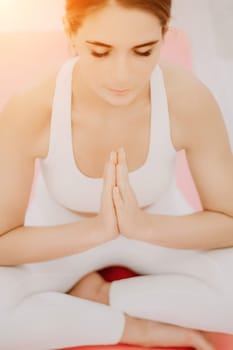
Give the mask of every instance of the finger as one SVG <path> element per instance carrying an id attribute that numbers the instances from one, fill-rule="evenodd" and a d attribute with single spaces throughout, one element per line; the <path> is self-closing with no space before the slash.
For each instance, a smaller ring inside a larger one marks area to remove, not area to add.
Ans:
<path id="1" fill-rule="evenodd" d="M 114 186 L 113 191 L 113 195 L 114 205 L 117 211 L 118 212 L 123 209 L 123 203 L 120 193 L 118 186 Z"/>
<path id="2" fill-rule="evenodd" d="M 126 174 L 128 174 L 128 170 L 127 161 L 126 154 L 124 148 L 120 148 L 119 150 L 118 148 L 118 164 L 120 164 L 125 168 Z"/>
<path id="3" fill-rule="evenodd" d="M 120 190 L 120 191 L 122 198 L 123 198 L 126 191 L 129 180 L 128 179 L 128 170 L 125 158 L 125 154 L 122 148 L 121 150 L 118 150 L 118 156 L 117 175 L 117 184 Z"/>
<path id="4" fill-rule="evenodd" d="M 119 161 L 122 166 L 121 173 L 122 173 L 121 178 L 122 180 L 120 181 L 124 183 L 124 192 L 125 194 L 134 196 L 135 200 L 136 199 L 135 195 L 131 186 L 129 179 L 129 174 L 128 170 L 126 154 L 123 148 L 122 148 L 118 150 L 119 152 Z"/>
<path id="5" fill-rule="evenodd" d="M 109 178 L 109 180 L 111 183 L 111 191 L 112 189 L 116 184 L 116 170 L 117 158 L 117 154 L 114 150 L 112 153 L 111 151 L 110 158 L 111 166 L 111 170 L 110 174 L 111 180 Z"/>
<path id="6" fill-rule="evenodd" d="M 111 158 L 113 162 L 113 171 L 112 182 L 112 186 L 115 186 L 116 184 L 116 171 L 117 157 L 117 153 L 115 152 L 114 151 L 111 157 Z"/>
<path id="7" fill-rule="evenodd" d="M 101 199 L 101 203 L 102 209 L 106 208 L 107 207 L 111 207 L 113 203 L 112 192 L 113 187 L 115 184 L 115 170 L 114 159 L 116 159 L 116 154 L 111 154 L 109 159 L 106 163 L 104 169 L 104 174 L 103 181 L 104 181 L 102 194 Z"/>
<path id="8" fill-rule="evenodd" d="M 121 164 L 118 164 L 116 168 L 116 173 L 117 183 L 118 189 L 119 187 L 120 194 L 123 200 L 125 192 L 126 188 L 126 184 L 124 178 L 123 172 L 123 168 L 122 168 Z"/>
<path id="9" fill-rule="evenodd" d="M 111 190 L 112 186 L 114 186 L 115 182 L 115 159 L 116 157 L 115 152 L 111 152 L 109 160 L 106 162 L 104 172 L 104 181 L 105 189 L 107 190 Z"/>

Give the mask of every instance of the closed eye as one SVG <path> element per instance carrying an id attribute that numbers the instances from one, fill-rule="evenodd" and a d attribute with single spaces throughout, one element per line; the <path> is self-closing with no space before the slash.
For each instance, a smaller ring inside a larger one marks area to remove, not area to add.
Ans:
<path id="1" fill-rule="evenodd" d="M 138 52 L 134 51 L 135 54 L 139 56 L 146 57 L 150 56 L 152 53 L 152 48 L 151 50 L 144 52 Z M 94 51 L 91 51 L 91 54 L 96 57 L 100 57 L 99 58 L 108 56 L 109 52 L 102 53 L 98 53 Z"/>
<path id="2" fill-rule="evenodd" d="M 104 53 L 101 53 L 101 54 L 94 51 L 91 51 L 91 54 L 96 57 L 104 57 L 108 55 L 108 52 Z"/>
<path id="3" fill-rule="evenodd" d="M 135 52 L 137 55 L 142 56 L 150 56 L 151 55 L 153 50 L 151 48 L 151 50 L 141 53 L 137 53 Z"/>

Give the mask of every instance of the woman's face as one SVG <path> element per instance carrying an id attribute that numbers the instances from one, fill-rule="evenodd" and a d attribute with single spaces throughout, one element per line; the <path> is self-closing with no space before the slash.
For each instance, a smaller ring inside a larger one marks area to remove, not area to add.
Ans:
<path id="1" fill-rule="evenodd" d="M 73 38 L 73 42 L 76 46 L 79 57 L 79 73 L 86 86 L 92 90 L 95 94 L 109 104 L 115 106 L 123 106 L 131 104 L 144 91 L 148 84 L 152 72 L 159 59 L 160 50 L 162 42 L 162 29 L 158 19 L 153 15 L 137 9 L 127 9 L 115 5 L 109 6 L 90 15 L 84 20 L 83 24 Z"/>

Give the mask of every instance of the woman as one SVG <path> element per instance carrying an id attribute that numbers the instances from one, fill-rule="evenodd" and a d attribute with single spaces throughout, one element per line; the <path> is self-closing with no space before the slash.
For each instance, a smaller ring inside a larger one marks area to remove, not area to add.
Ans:
<path id="1" fill-rule="evenodd" d="M 233 261 L 233 195 L 232 191 L 233 165 L 229 142 L 219 108 L 207 88 L 191 75 L 181 69 L 160 61 L 160 50 L 170 19 L 171 1 L 94 0 L 89 2 L 66 0 L 65 31 L 76 54 L 43 83 L 9 101 L 2 113 L 0 124 L 1 194 L 4 199 L 0 205 L 0 231 L 1 325 L 0 344 L 3 349 L 51 349 L 85 345 L 126 343 L 148 346 L 177 346 L 190 345 L 199 350 L 213 350 L 203 331 L 233 333 L 233 303 L 231 298 L 233 287 L 230 267 Z M 175 180 L 175 163 L 177 151 L 185 149 L 189 163 L 203 206 L 203 212 L 194 212 L 178 190 Z M 124 265 L 144 276 L 106 283 L 96 271 L 110 265 Z M 36 158 L 39 159 L 41 171 L 37 180 L 33 200 L 28 207 Z"/>

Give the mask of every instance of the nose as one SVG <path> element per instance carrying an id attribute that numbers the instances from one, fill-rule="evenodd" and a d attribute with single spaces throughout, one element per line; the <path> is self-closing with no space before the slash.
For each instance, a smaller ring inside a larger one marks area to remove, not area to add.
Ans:
<path id="1" fill-rule="evenodd" d="M 130 66 L 129 61 L 126 57 L 122 55 L 123 56 L 118 56 L 115 61 L 115 63 L 113 67 L 113 72 L 112 72 L 115 85 L 114 87 L 118 89 L 124 89 L 129 87 L 128 85 L 130 74 Z"/>

